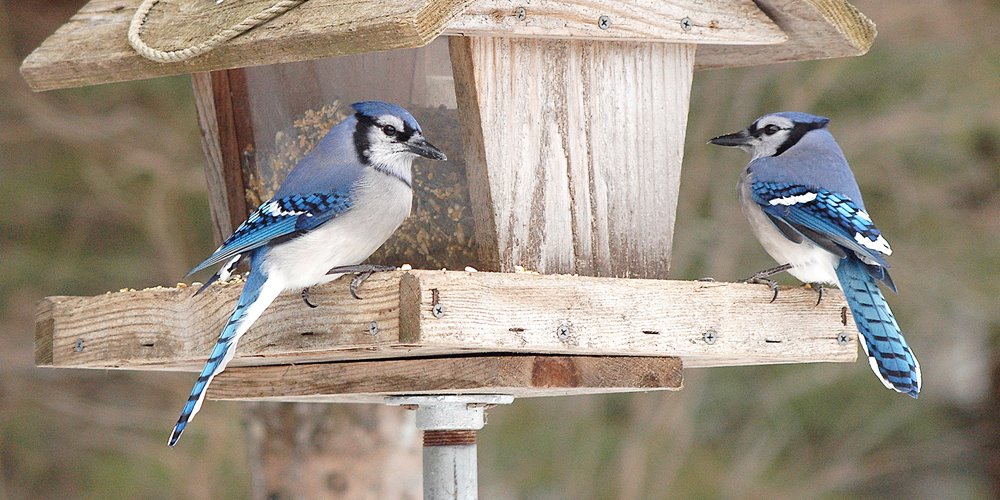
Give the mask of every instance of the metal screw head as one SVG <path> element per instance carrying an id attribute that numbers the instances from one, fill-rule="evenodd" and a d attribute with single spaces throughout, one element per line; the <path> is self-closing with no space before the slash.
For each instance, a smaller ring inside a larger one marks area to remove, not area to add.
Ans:
<path id="1" fill-rule="evenodd" d="M 715 343 L 717 339 L 717 332 L 711 329 L 710 329 L 703 333 L 703 338 L 706 343 L 711 345 Z"/>
<path id="2" fill-rule="evenodd" d="M 76 352 L 82 352 L 84 349 L 84 340 L 82 339 L 78 339 L 75 344 L 75 348 L 74 348 Z"/>
<path id="3" fill-rule="evenodd" d="M 373 321 L 369 323 L 368 328 L 368 333 L 373 336 L 377 335 L 379 332 L 379 328 L 377 324 L 377 322 Z"/>
<path id="4" fill-rule="evenodd" d="M 440 319 L 444 314 L 444 309 L 442 304 L 440 303 L 439 303 L 432 306 L 432 315 L 436 318 Z"/>
<path id="5" fill-rule="evenodd" d="M 514 12 L 514 16 L 517 21 L 524 21 L 526 18 L 526 11 L 525 7 L 521 6 L 523 7 L 517 7 Z"/>
<path id="6" fill-rule="evenodd" d="M 598 20 L 598 27 L 603 30 L 607 30 L 611 24 L 611 20 L 609 16 L 605 15 L 601 15 Z"/>
<path id="7" fill-rule="evenodd" d="M 843 345 L 848 344 L 850 340 L 850 336 L 845 332 L 840 332 L 842 333 L 838 334 L 837 339 L 838 344 Z"/>
<path id="8" fill-rule="evenodd" d="M 691 30 L 691 29 L 693 25 L 692 21 L 689 17 L 685 17 L 680 20 L 680 23 L 682 30 L 687 31 Z"/>
<path id="9" fill-rule="evenodd" d="M 570 331 L 569 325 L 564 323 L 565 324 L 560 324 L 557 328 L 556 332 L 557 336 L 560 340 L 565 340 L 569 337 Z"/>

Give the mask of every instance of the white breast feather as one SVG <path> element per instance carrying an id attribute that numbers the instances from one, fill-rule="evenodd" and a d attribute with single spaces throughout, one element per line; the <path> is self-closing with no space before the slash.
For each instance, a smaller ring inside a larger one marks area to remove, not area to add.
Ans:
<path id="1" fill-rule="evenodd" d="M 837 284 L 836 267 L 841 259 L 806 239 L 801 243 L 795 243 L 784 236 L 770 220 L 759 205 L 751 199 L 750 183 L 741 178 L 739 189 L 740 205 L 755 235 L 769 255 L 780 264 L 791 264 L 792 268 L 787 272 L 804 283 L 828 283 Z M 798 196 L 803 197 L 811 193 Z"/>
<path id="2" fill-rule="evenodd" d="M 409 214 L 412 201 L 412 190 L 399 180 L 369 169 L 359 181 L 355 203 L 349 211 L 327 222 L 311 232 L 276 246 L 269 252 L 264 267 L 269 276 L 273 274 L 280 277 L 286 289 L 299 289 L 329 281 L 338 277 L 325 275 L 333 267 L 359 264 L 369 257 L 399 226 Z"/>

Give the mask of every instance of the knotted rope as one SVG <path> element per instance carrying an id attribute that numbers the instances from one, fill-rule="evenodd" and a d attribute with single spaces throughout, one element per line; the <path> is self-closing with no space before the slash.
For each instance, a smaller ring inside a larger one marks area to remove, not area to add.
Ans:
<path id="1" fill-rule="evenodd" d="M 151 10 L 160 0 L 144 0 L 135 13 L 130 23 L 127 36 L 130 44 L 139 54 L 148 59 L 158 62 L 180 62 L 208 52 L 235 37 L 269 21 L 283 14 L 308 0 L 280 0 L 267 9 L 246 18 L 235 26 L 228 28 L 193 46 L 176 50 L 164 51 L 150 47 L 141 37 L 141 31 Z"/>

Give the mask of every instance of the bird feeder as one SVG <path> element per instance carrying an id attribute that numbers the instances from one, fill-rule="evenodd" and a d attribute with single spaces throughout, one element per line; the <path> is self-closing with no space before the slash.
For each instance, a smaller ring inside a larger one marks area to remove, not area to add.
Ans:
<path id="1" fill-rule="evenodd" d="M 257 1 L 159 0 L 92 0 L 25 60 L 20 71 L 33 89 L 42 90 L 191 73 L 207 162 L 206 174 L 216 235 L 221 241 L 261 200 L 266 200 L 298 158 L 359 99 L 396 101 L 417 116 L 428 138 L 450 155 L 448 164 L 416 164 L 414 214 L 371 261 L 383 264 L 411 263 L 416 269 L 372 276 L 355 301 L 342 280 L 313 290 L 313 310 L 292 293 L 279 298 L 244 337 L 232 364 L 209 388 L 208 399 L 311 402 L 374 402 L 415 407 L 425 435 L 425 492 L 475 495 L 474 429 L 481 425 L 472 410 L 522 397 L 680 389 L 682 368 L 778 363 L 855 361 L 857 332 L 841 295 L 831 292 L 818 307 L 812 292 L 792 289 L 770 304 L 770 289 L 755 284 L 667 281 L 693 71 L 865 54 L 875 36 L 874 24 L 843 0 L 361 0 Z M 187 288 L 160 288 L 87 297 L 48 297 L 39 304 L 36 326 L 36 363 L 52 367 L 198 371 L 241 289 L 237 283 L 212 287 L 196 298 Z M 462 477 L 433 478 L 441 460 L 464 464 Z"/>

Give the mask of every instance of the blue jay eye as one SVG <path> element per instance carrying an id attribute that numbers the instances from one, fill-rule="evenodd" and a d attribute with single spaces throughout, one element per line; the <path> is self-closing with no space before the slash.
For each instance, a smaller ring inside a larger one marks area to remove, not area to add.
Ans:
<path id="1" fill-rule="evenodd" d="M 772 124 L 770 124 L 764 127 L 764 133 L 767 135 L 772 135 L 776 133 L 780 130 L 781 130 L 779 126 Z"/>
<path id="2" fill-rule="evenodd" d="M 386 125 L 382 127 L 382 130 L 387 136 L 392 137 L 396 135 L 397 135 L 397 130 L 394 126 L 390 125 Z"/>

